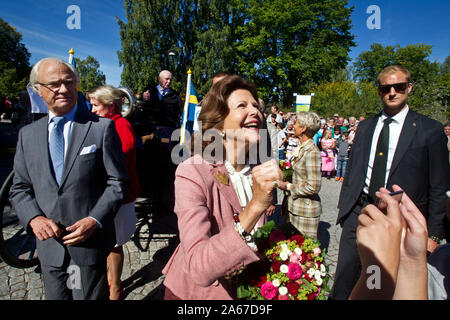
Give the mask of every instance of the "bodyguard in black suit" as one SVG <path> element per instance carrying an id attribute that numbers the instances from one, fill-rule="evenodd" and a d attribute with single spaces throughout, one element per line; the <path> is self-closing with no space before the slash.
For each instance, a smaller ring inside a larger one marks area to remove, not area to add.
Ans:
<path id="1" fill-rule="evenodd" d="M 339 211 L 337 221 L 343 227 L 341 236 L 338 261 L 333 289 L 330 295 L 330 299 L 347 299 L 353 288 L 362 270 L 356 244 L 356 230 L 358 223 L 358 217 L 362 208 L 376 200 L 375 193 L 382 186 L 392 191 L 392 185 L 397 184 L 408 194 L 426 218 L 429 235 L 428 251 L 432 251 L 444 237 L 444 228 L 446 192 L 450 178 L 450 172 L 446 142 L 442 124 L 409 109 L 407 102 L 407 98 L 412 89 L 409 70 L 400 66 L 391 66 L 384 69 L 378 77 L 378 90 L 383 106 L 383 112 L 362 122 L 358 126 L 342 188 L 338 205 Z"/>
<path id="2" fill-rule="evenodd" d="M 47 104 L 49 111 L 49 115 L 25 127 L 20 131 L 14 163 L 14 182 L 10 192 L 10 200 L 15 209 L 21 224 L 36 235 L 38 256 L 40 260 L 44 283 L 46 299 L 56 300 L 63 299 L 108 299 L 108 292 L 106 270 L 106 259 L 115 243 L 114 217 L 126 192 L 127 173 L 120 141 L 113 121 L 95 116 L 77 104 L 77 86 L 79 79 L 72 66 L 56 58 L 47 58 L 38 62 L 33 68 L 30 75 L 30 82 Z"/>

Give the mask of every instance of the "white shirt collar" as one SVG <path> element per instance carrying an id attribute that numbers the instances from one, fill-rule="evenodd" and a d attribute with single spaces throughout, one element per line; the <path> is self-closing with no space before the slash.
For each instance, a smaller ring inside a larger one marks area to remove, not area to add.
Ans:
<path id="1" fill-rule="evenodd" d="M 409 110 L 409 106 L 407 104 L 403 109 L 403 110 L 398 113 L 394 116 L 393 115 L 392 119 L 395 123 L 402 124 L 404 121 L 406 117 Z M 388 116 L 383 109 L 381 116 L 382 123 Z"/>
<path id="2" fill-rule="evenodd" d="M 157 88 L 160 93 L 161 94 L 166 93 L 170 91 L 170 88 L 165 89 L 164 90 L 162 86 L 158 84 L 157 87 Z"/>
<path id="3" fill-rule="evenodd" d="M 63 115 L 68 121 L 72 121 L 73 123 L 77 109 L 77 105 L 75 105 L 75 106 L 71 111 L 64 115 Z M 56 115 L 49 110 L 49 116 L 48 123 L 51 123 L 52 120 Z"/>

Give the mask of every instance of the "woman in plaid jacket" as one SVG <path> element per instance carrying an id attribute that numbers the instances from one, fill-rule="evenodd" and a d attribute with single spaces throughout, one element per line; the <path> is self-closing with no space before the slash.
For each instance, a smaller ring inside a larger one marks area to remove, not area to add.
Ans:
<path id="1" fill-rule="evenodd" d="M 289 220 L 299 231 L 308 236 L 313 238 L 317 238 L 317 231 L 322 209 L 319 195 L 318 195 L 321 185 L 321 155 L 319 150 L 312 139 L 320 127 L 320 119 L 317 114 L 310 112 L 300 112 L 297 117 L 297 121 L 294 127 L 296 135 L 302 143 L 294 152 L 291 160 L 294 171 L 291 183 L 283 181 L 278 181 L 278 187 L 283 190 L 288 190 L 290 193 L 288 203 Z"/>

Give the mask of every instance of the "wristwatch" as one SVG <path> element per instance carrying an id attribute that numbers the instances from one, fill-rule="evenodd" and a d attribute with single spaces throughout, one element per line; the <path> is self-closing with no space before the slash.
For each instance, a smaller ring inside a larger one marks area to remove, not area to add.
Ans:
<path id="1" fill-rule="evenodd" d="M 431 239 L 435 242 L 439 244 L 440 244 L 441 240 L 442 239 L 438 239 L 440 238 L 434 236 L 430 236 L 430 240 Z"/>

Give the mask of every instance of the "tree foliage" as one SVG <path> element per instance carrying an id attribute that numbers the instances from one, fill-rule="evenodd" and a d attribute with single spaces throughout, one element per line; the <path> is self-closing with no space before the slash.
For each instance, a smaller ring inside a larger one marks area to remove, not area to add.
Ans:
<path id="1" fill-rule="evenodd" d="M 383 47 L 380 43 L 373 43 L 370 51 L 362 52 L 358 57 L 355 63 L 355 78 L 368 81 L 376 81 L 378 74 L 386 67 L 390 65 L 402 65 L 411 71 L 412 76 L 410 81 L 414 82 L 420 79 L 426 80 L 434 80 L 439 70 L 439 64 L 435 62 L 431 62 L 427 59 L 432 52 L 432 45 L 416 44 L 408 45 L 402 48 L 400 45 Z"/>
<path id="2" fill-rule="evenodd" d="M 292 103 L 293 93 L 307 91 L 320 80 L 328 79 L 331 73 L 346 66 L 348 59 L 348 49 L 354 45 L 353 37 L 350 33 L 350 15 L 353 8 L 346 8 L 348 0 L 297 0 L 293 1 L 271 0 L 210 0 L 179 0 L 175 1 L 161 0 L 124 0 L 127 22 L 118 19 L 122 44 L 122 50 L 118 52 L 120 62 L 123 67 L 122 80 L 123 84 L 139 91 L 145 86 L 156 82 L 158 73 L 163 69 L 170 69 L 175 76 L 173 87 L 183 91 L 188 68 L 192 69 L 194 85 L 197 91 L 204 94 L 209 88 L 212 75 L 219 70 L 224 70 L 242 75 L 256 82 L 263 98 L 272 101 L 281 99 L 286 103 Z M 174 64 L 170 61 L 169 52 L 174 52 L 176 58 Z"/>
<path id="3" fill-rule="evenodd" d="M 348 54 L 350 47 L 354 46 L 353 37 L 350 32 L 351 26 L 350 16 L 353 9 L 346 7 L 348 0 L 297 0 L 293 1 L 275 0 L 249 0 L 242 1 L 246 18 L 246 23 L 238 28 L 237 48 L 239 52 L 239 69 L 247 77 L 255 81 L 264 98 L 270 101 L 282 101 L 284 105 L 292 105 L 293 93 L 307 94 L 317 82 L 330 80 L 331 75 L 338 70 L 345 68 L 349 59 Z"/>
<path id="4" fill-rule="evenodd" d="M 106 77 L 101 70 L 99 70 L 100 66 L 99 62 L 92 56 L 88 56 L 86 59 L 82 60 L 78 58 L 75 58 L 77 69 L 80 79 L 80 89 L 82 92 L 86 92 L 96 88 L 105 84 Z"/>
<path id="5" fill-rule="evenodd" d="M 30 70 L 29 60 L 30 54 L 25 46 L 22 42 L 22 35 L 0 17 L 0 93 L 10 96 L 16 96 L 20 91 L 24 90 L 27 83 Z"/>
<path id="6" fill-rule="evenodd" d="M 324 117 L 330 117 L 337 113 L 341 116 L 348 118 L 348 117 L 353 116 L 357 117 L 362 116 L 368 117 L 380 112 L 380 99 L 376 89 L 374 83 L 362 81 L 363 82 L 355 82 L 347 80 L 341 81 L 323 82 L 314 88 L 313 90 L 315 94 L 312 98 L 311 103 L 311 110 Z"/>
<path id="7" fill-rule="evenodd" d="M 194 86 L 197 91 L 206 93 L 210 85 L 210 79 L 215 72 L 226 69 L 235 72 L 232 68 L 233 60 L 233 27 L 236 20 L 233 14 L 232 1 L 214 0 L 210 1 L 204 0 L 189 1 L 185 0 L 172 1 L 164 0 L 160 1 L 150 0 L 126 0 L 124 3 L 127 21 L 118 20 L 122 45 L 122 50 L 118 51 L 119 63 L 123 65 L 122 84 L 140 92 L 147 85 L 156 83 L 159 72 L 165 69 L 171 71 L 174 77 L 172 86 L 177 90 L 184 90 L 188 69 L 192 69 Z M 168 55 L 171 51 L 175 55 Z"/>

